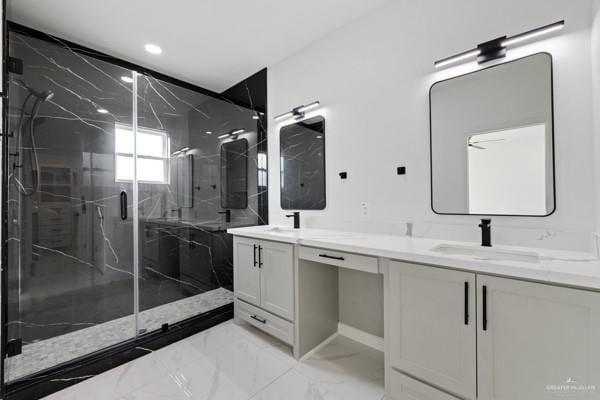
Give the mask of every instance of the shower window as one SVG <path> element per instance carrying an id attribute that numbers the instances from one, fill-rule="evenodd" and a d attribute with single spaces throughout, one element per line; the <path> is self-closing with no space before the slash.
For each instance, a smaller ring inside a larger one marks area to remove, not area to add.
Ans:
<path id="1" fill-rule="evenodd" d="M 169 163 L 170 159 L 169 140 L 167 133 L 163 131 L 151 129 L 138 128 L 137 145 L 138 181 L 146 183 L 165 184 L 169 184 Z M 115 171 L 115 182 L 131 182 L 134 177 L 134 139 L 133 131 L 131 127 L 117 124 L 115 127 L 115 158 L 116 162 Z"/>

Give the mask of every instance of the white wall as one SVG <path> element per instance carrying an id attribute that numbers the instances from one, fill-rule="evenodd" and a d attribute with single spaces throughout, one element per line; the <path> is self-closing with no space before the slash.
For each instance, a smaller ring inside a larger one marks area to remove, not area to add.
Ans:
<path id="1" fill-rule="evenodd" d="M 594 151 L 596 167 L 596 176 L 600 176 L 600 89 L 600 0 L 594 0 L 593 22 L 591 32 L 591 41 L 592 69 L 594 72 L 592 76 L 593 100 L 593 111 Z M 595 184 L 596 194 L 596 198 L 600 200 L 600 184 Z M 596 214 L 596 223 L 600 231 L 600 213 Z"/>
<path id="2" fill-rule="evenodd" d="M 478 43 L 506 34 L 515 34 L 562 19 L 566 21 L 566 28 L 557 36 L 509 51 L 509 59 L 547 50 L 554 58 L 555 130 L 557 211 L 547 218 L 495 217 L 495 223 L 514 227 L 536 227 L 591 231 L 596 230 L 596 220 L 592 109 L 590 29 L 592 19 L 592 0 L 506 0 L 499 2 L 476 0 L 421 0 L 417 1 L 393 1 L 331 34 L 300 52 L 269 68 L 269 115 L 275 115 L 317 99 L 325 106 L 320 112 L 326 117 L 327 205 L 326 211 L 305 213 L 331 219 L 391 222 L 401 220 L 475 224 L 476 216 L 438 216 L 430 209 L 429 127 L 428 90 L 433 82 L 478 68 L 472 63 L 441 71 L 434 70 L 433 61 L 473 47 Z M 271 120 L 269 132 L 270 223 L 289 224 L 279 206 L 279 149 L 278 132 L 281 125 Z M 396 166 L 407 166 L 407 176 L 396 176 Z M 339 171 L 348 171 L 348 179 L 341 181 L 338 176 Z"/>

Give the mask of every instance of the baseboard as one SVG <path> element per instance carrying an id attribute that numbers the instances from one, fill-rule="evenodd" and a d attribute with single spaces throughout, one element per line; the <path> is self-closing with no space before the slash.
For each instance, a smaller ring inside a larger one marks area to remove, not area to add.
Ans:
<path id="1" fill-rule="evenodd" d="M 349 338 L 364 345 L 379 351 L 384 351 L 384 338 L 363 331 L 345 324 L 338 322 L 338 334 Z"/>

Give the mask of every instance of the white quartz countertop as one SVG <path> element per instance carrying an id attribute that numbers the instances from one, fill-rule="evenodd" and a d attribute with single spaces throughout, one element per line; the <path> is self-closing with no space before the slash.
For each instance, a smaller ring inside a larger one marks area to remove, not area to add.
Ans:
<path id="1" fill-rule="evenodd" d="M 315 229 L 306 229 L 294 230 L 269 226 L 248 227 L 227 229 L 233 235 L 288 243 L 387 258 L 403 261 L 453 268 L 467 271 L 528 280 L 595 290 L 600 290 L 600 262 L 595 255 L 577 252 L 507 246 L 494 246 L 493 249 L 505 252 L 524 252 L 538 254 L 536 261 L 527 261 L 489 258 L 479 255 L 447 254 L 432 250 L 441 245 L 460 246 L 478 248 L 477 243 L 451 241 L 451 240 L 434 239 L 355 232 Z"/>

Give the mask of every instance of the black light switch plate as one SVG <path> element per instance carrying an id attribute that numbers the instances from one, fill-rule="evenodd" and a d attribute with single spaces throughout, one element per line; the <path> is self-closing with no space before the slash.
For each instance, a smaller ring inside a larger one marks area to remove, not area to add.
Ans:
<path id="1" fill-rule="evenodd" d="M 399 166 L 401 167 L 397 167 L 397 174 L 400 175 L 405 175 L 406 173 L 406 167 L 404 166 Z"/>

